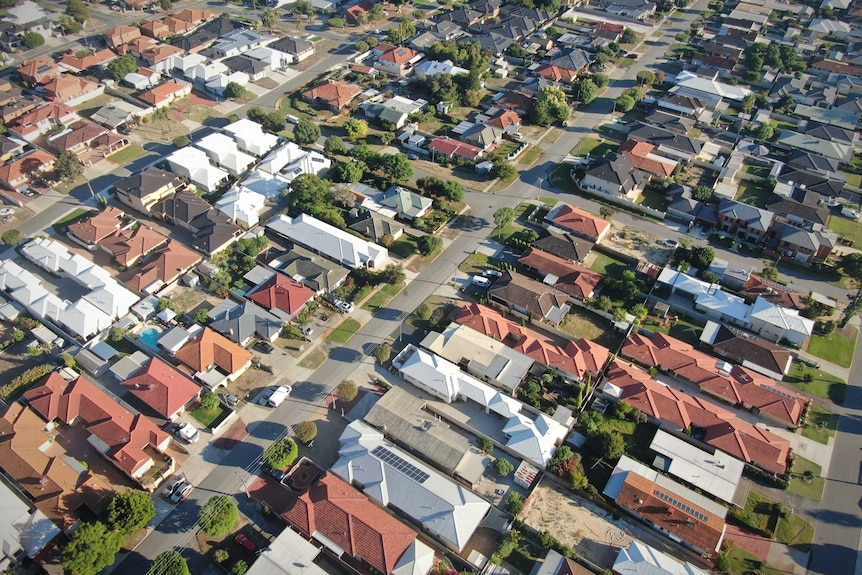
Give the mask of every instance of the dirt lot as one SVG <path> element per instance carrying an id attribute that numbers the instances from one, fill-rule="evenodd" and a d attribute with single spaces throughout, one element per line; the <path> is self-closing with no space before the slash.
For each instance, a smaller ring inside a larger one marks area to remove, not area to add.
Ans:
<path id="1" fill-rule="evenodd" d="M 632 226 L 625 226 L 621 229 L 615 226 L 607 241 L 612 248 L 642 261 L 647 261 L 663 267 L 671 257 L 671 250 L 660 246 L 656 243 L 660 238 L 653 234 L 644 231 Z"/>

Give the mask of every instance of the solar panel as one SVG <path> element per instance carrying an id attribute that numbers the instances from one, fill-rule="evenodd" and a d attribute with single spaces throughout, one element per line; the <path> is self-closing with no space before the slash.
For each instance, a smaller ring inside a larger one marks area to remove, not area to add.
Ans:
<path id="1" fill-rule="evenodd" d="M 383 446 L 377 446 L 372 450 L 372 454 L 389 466 L 405 475 L 420 484 L 424 483 L 431 475 L 423 471 L 392 452 Z"/>
<path id="2" fill-rule="evenodd" d="M 665 494 L 655 489 L 654 494 L 661 499 L 671 504 L 692 516 L 696 517 L 706 523 L 709 519 L 709 517 L 702 513 L 681 502 L 670 496 Z"/>

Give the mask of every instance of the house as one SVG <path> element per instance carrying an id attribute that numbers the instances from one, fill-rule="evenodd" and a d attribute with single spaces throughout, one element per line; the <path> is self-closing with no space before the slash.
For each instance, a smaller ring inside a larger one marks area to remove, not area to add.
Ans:
<path id="1" fill-rule="evenodd" d="M 739 364 L 748 369 L 752 370 L 779 381 L 789 372 L 794 356 L 789 350 L 743 331 L 711 321 L 708 321 L 700 337 L 700 346 L 708 350 L 715 355 Z"/>
<path id="2" fill-rule="evenodd" d="M 231 176 L 237 176 L 245 172 L 256 161 L 255 157 L 240 151 L 234 139 L 224 133 L 212 133 L 194 142 L 195 147 L 205 152 L 207 156 L 213 163 L 227 171 Z"/>
<path id="3" fill-rule="evenodd" d="M 335 556 L 357 565 L 361 571 L 396 575 L 403 573 L 427 573 L 434 565 L 434 550 L 419 540 L 415 531 L 382 509 L 365 495 L 335 474 L 318 469 L 310 460 L 302 459 L 284 481 L 294 489 L 262 477 L 249 487 L 250 498 L 262 503 L 305 538 L 313 538 Z M 288 560 L 280 566 L 291 565 L 290 573 L 296 573 L 294 556 L 292 552 Z M 264 571 L 268 575 L 278 571 Z M 310 570 L 303 565 L 302 572 Z"/>
<path id="4" fill-rule="evenodd" d="M 315 291 L 300 282 L 280 273 L 276 273 L 272 277 L 256 287 L 247 296 L 248 298 L 284 321 L 288 321 L 300 313 L 305 307 L 316 295 Z"/>
<path id="5" fill-rule="evenodd" d="M 750 324 L 750 307 L 743 298 L 724 291 L 716 284 L 705 282 L 673 269 L 667 266 L 661 271 L 657 280 L 658 284 L 669 287 L 671 295 L 683 294 L 693 301 L 695 309 L 710 319 L 724 323 L 728 323 L 747 328 Z"/>
<path id="6" fill-rule="evenodd" d="M 198 398 L 201 392 L 200 386 L 182 374 L 158 356 L 154 356 L 144 369 L 122 382 L 122 386 L 139 402 L 161 417 L 170 420 L 174 420 L 185 411 L 186 407 Z"/>
<path id="7" fill-rule="evenodd" d="M 624 400 L 643 413 L 654 423 L 676 431 L 690 431 L 695 439 L 722 451 L 742 461 L 763 469 L 771 473 L 784 473 L 787 468 L 787 459 L 790 448 L 788 441 L 763 428 L 743 421 L 731 412 L 716 404 L 684 393 L 657 381 L 644 371 L 624 362 L 615 362 L 608 371 L 605 382 L 601 387 L 602 395 L 616 401 Z"/>
<path id="8" fill-rule="evenodd" d="M 236 29 L 225 34 L 215 43 L 212 49 L 216 58 L 224 58 L 238 55 L 249 50 L 265 45 L 276 39 L 272 36 L 258 33 L 254 31 L 245 29 Z"/>
<path id="9" fill-rule="evenodd" d="M 649 143 L 632 140 L 627 140 L 618 150 L 619 154 L 631 160 L 635 168 L 653 176 L 661 178 L 667 178 L 671 176 L 678 165 L 678 162 L 653 153 L 655 146 Z"/>
<path id="10" fill-rule="evenodd" d="M 184 189 L 171 197 L 164 200 L 153 208 L 153 214 L 166 220 L 169 224 L 178 226 L 191 232 L 193 236 L 192 241 L 192 247 L 198 251 L 209 256 L 229 246 L 240 234 L 239 228 L 235 226 L 227 216 L 213 209 L 208 203 L 195 193 Z"/>
<path id="11" fill-rule="evenodd" d="M 716 79 L 717 75 L 711 78 L 703 78 L 686 70 L 676 75 L 675 86 L 671 89 L 671 93 L 696 97 L 704 102 L 714 105 L 723 99 L 740 102 L 748 95 L 754 92 L 746 88 L 721 82 Z"/>
<path id="12" fill-rule="evenodd" d="M 247 119 L 240 119 L 222 128 L 224 132 L 231 136 L 235 141 L 239 149 L 247 153 L 257 157 L 262 157 L 278 145 L 279 139 L 276 135 L 264 132 L 260 124 Z"/>
<path id="13" fill-rule="evenodd" d="M 496 309 L 473 303 L 461 307 L 455 316 L 455 321 L 491 338 L 503 342 L 508 346 L 547 368 L 552 369 L 575 381 L 581 381 L 587 378 L 595 378 L 602 371 L 610 356 L 609 349 L 585 339 L 575 341 L 565 340 L 506 318 Z"/>
<path id="14" fill-rule="evenodd" d="M 280 52 L 287 55 L 292 59 L 291 63 L 296 64 L 313 55 L 314 51 L 314 45 L 309 41 L 301 38 L 289 37 L 284 37 L 269 45 L 269 48 Z"/>
<path id="15" fill-rule="evenodd" d="M 142 37 L 141 29 L 135 26 L 121 25 L 105 32 L 103 36 L 108 47 L 112 49 L 116 49 Z"/>
<path id="16" fill-rule="evenodd" d="M 546 214 L 544 224 L 552 231 L 556 229 L 570 233 L 574 236 L 588 240 L 594 243 L 599 243 L 611 229 L 610 223 L 584 210 L 565 204 L 559 204 Z"/>
<path id="17" fill-rule="evenodd" d="M 768 245 L 768 252 L 804 265 L 808 265 L 825 262 L 839 243 L 838 233 L 824 231 L 812 231 L 784 223 L 778 223 L 772 227 L 774 235 Z"/>
<path id="18" fill-rule="evenodd" d="M 597 286 L 603 280 L 601 275 L 579 265 L 568 261 L 551 253 L 534 249 L 530 247 L 518 261 L 525 269 L 542 278 L 543 283 L 550 285 L 566 293 L 579 300 L 585 300 L 594 296 Z"/>
<path id="19" fill-rule="evenodd" d="M 354 269 L 365 267 L 379 269 L 383 267 L 388 259 L 388 250 L 376 244 L 358 238 L 346 232 L 306 214 L 301 214 L 292 219 L 284 215 L 278 215 L 266 225 L 267 229 L 312 250 L 328 257 L 337 262 Z"/>
<path id="20" fill-rule="evenodd" d="M 648 0 L 613 0 L 605 6 L 605 11 L 611 14 L 642 21 L 646 20 L 655 14 L 656 10 L 656 4 Z"/>
<path id="21" fill-rule="evenodd" d="M 119 182 L 114 185 L 117 199 L 122 203 L 143 214 L 149 214 L 154 206 L 163 200 L 173 195 L 183 184 L 177 175 L 151 166 Z"/>
<path id="22" fill-rule="evenodd" d="M 23 82 L 32 85 L 43 85 L 62 74 L 62 70 L 54 60 L 47 56 L 42 56 L 35 59 L 23 62 L 17 71 L 19 76 Z"/>
<path id="23" fill-rule="evenodd" d="M 130 145 L 129 140 L 124 137 L 88 120 L 82 120 L 58 135 L 49 137 L 46 145 L 59 153 L 65 151 L 74 152 L 83 166 L 87 167 L 100 160 Z"/>
<path id="24" fill-rule="evenodd" d="M 61 529 L 27 497 L 21 488 L 11 486 L 12 482 L 7 480 L 0 484 L 0 497 L 6 518 L 0 536 L 3 551 L 0 557 L 0 562 L 9 565 L 43 556 L 43 550 L 60 544 Z M 6 467 L 16 467 L 10 459 Z M 12 481 L 19 483 L 13 476 Z"/>
<path id="25" fill-rule="evenodd" d="M 536 75 L 556 83 L 567 84 L 571 84 L 578 76 L 578 72 L 566 69 L 555 65 L 546 64 L 538 67 L 534 72 Z"/>
<path id="26" fill-rule="evenodd" d="M 344 17 L 348 24 L 352 26 L 358 26 L 364 20 L 367 24 L 368 18 L 368 14 L 371 10 L 373 6 L 372 2 L 368 0 L 363 0 L 348 8 L 344 12 Z"/>
<path id="27" fill-rule="evenodd" d="M 381 506 L 391 507 L 395 512 L 406 517 L 448 548 L 456 552 L 461 552 L 491 509 L 490 504 L 463 486 L 446 477 L 411 455 L 385 440 L 383 433 L 358 420 L 349 424 L 340 437 L 339 457 L 330 470 L 345 481 L 358 487 Z"/>
<path id="28" fill-rule="evenodd" d="M 534 364 L 533 359 L 495 339 L 464 325 L 452 322 L 441 332 L 430 332 L 420 344 L 423 348 L 459 366 L 473 376 L 504 390 L 512 395 L 531 370 Z"/>
<path id="29" fill-rule="evenodd" d="M 593 572 L 581 565 L 572 559 L 565 556 L 552 549 L 548 551 L 543 561 L 537 562 L 529 575 L 589 575 Z"/>
<path id="30" fill-rule="evenodd" d="M 807 28 L 809 37 L 813 39 L 819 39 L 828 36 L 833 36 L 839 38 L 847 38 L 851 32 L 851 26 L 846 22 L 821 18 L 812 19 Z"/>
<path id="31" fill-rule="evenodd" d="M 256 81 L 264 77 L 271 69 L 270 64 L 262 60 L 251 58 L 244 54 L 223 59 L 222 63 L 233 73 L 240 73 L 245 74 L 249 79 L 245 82 L 252 81 Z"/>
<path id="32" fill-rule="evenodd" d="M 148 48 L 141 53 L 140 57 L 147 65 L 150 69 L 166 74 L 170 72 L 173 67 L 174 57 L 179 56 L 183 54 L 183 49 L 170 45 L 157 45 Z"/>
<path id="33" fill-rule="evenodd" d="M 771 228 L 773 216 L 772 212 L 725 198 L 719 203 L 718 212 L 718 229 L 731 234 L 743 240 L 758 243 L 767 239 L 767 233 Z"/>
<path id="34" fill-rule="evenodd" d="M 154 294 L 169 287 L 201 260 L 201 255 L 187 248 L 175 240 L 169 240 L 168 243 L 156 250 L 132 275 L 126 282 L 134 290 L 139 293 Z"/>
<path id="35" fill-rule="evenodd" d="M 97 51 L 91 51 L 80 57 L 77 53 L 67 53 L 58 61 L 58 65 L 72 73 L 79 73 L 94 67 L 98 66 L 102 67 L 118 57 L 117 54 L 107 47 Z"/>
<path id="36" fill-rule="evenodd" d="M 18 139 L 0 135 L 0 163 L 5 162 L 21 154 L 26 146 L 26 142 Z"/>
<path id="37" fill-rule="evenodd" d="M 215 208 L 230 219 L 238 226 L 245 229 L 249 229 L 255 226 L 259 223 L 259 214 L 263 211 L 266 201 L 266 197 L 261 194 L 245 188 L 232 188 L 215 203 Z"/>
<path id="38" fill-rule="evenodd" d="M 238 303 L 230 299 L 226 299 L 208 311 L 209 327 L 220 333 L 229 339 L 245 347 L 254 338 L 272 342 L 280 335 L 285 323 L 282 319 L 248 301 Z"/>
<path id="39" fill-rule="evenodd" d="M 47 172 L 53 169 L 56 158 L 48 152 L 37 149 L 6 162 L 0 166 L 0 184 L 12 191 L 18 192 L 26 189 L 29 185 L 33 176 Z"/>
<path id="40" fill-rule="evenodd" d="M 370 240 L 381 245 L 387 241 L 387 236 L 395 241 L 404 234 L 404 228 L 402 224 L 384 214 L 376 212 L 371 209 L 357 208 L 350 211 L 350 216 L 347 222 L 349 229 L 358 232 Z"/>
<path id="41" fill-rule="evenodd" d="M 852 143 L 847 143 L 842 141 L 822 139 L 814 135 L 810 135 L 801 133 L 791 130 L 783 129 L 777 140 L 778 143 L 792 148 L 796 148 L 812 152 L 845 163 L 850 162 L 853 156 L 854 147 Z"/>
<path id="42" fill-rule="evenodd" d="M 828 223 L 830 215 L 830 209 L 819 204 L 822 198 L 818 193 L 805 189 L 795 187 L 790 196 L 786 196 L 773 193 L 767 203 L 767 207 L 774 214 L 773 225 L 785 224 L 808 231 L 822 231 Z"/>
<path id="43" fill-rule="evenodd" d="M 334 114 L 338 114 L 342 108 L 347 106 L 362 93 L 362 87 L 333 80 L 328 80 L 323 83 L 309 89 L 302 93 L 303 99 L 313 105 L 321 107 L 328 110 Z"/>
<path id="44" fill-rule="evenodd" d="M 279 256 L 268 262 L 269 266 L 280 271 L 294 280 L 304 284 L 319 295 L 333 290 L 345 281 L 349 273 L 347 269 L 329 260 L 299 246 L 294 246 L 291 250 Z"/>
<path id="45" fill-rule="evenodd" d="M 19 117 L 33 110 L 37 107 L 36 99 L 23 96 L 23 89 L 13 85 L 7 81 L 0 80 L 0 121 L 3 121 L 7 126 L 11 124 Z"/>
<path id="46" fill-rule="evenodd" d="M 332 167 L 332 160 L 314 150 L 305 150 L 301 148 L 294 142 L 286 142 L 285 144 L 273 150 L 263 158 L 256 168 L 261 172 L 270 174 L 278 179 L 282 179 L 290 182 L 300 174 L 313 174 L 322 176 Z M 246 180 L 243 185 L 248 185 Z M 282 174 L 283 178 L 277 175 Z"/>
<path id="47" fill-rule="evenodd" d="M 154 108 L 159 108 L 168 106 L 176 100 L 180 99 L 187 96 L 191 93 L 192 84 L 176 79 L 171 79 L 138 95 L 139 99 L 149 104 Z"/>
<path id="48" fill-rule="evenodd" d="M 699 155 L 703 147 L 703 142 L 681 134 L 646 124 L 640 123 L 630 130 L 628 134 L 628 139 L 649 143 L 655 146 L 654 153 L 682 162 L 691 162 Z"/>
<path id="49" fill-rule="evenodd" d="M 208 47 L 220 37 L 240 27 L 241 23 L 226 17 L 218 17 L 200 26 L 195 32 L 190 35 L 173 39 L 171 44 L 191 53 L 197 53 Z"/>
<path id="50" fill-rule="evenodd" d="M 295 575 L 298 568 L 303 575 L 327 575 L 327 571 L 318 565 L 322 550 L 314 541 L 310 541 L 293 529 L 288 528 L 282 530 L 274 540 L 270 542 L 250 566 L 247 575 Z M 433 553 L 429 548 L 429 552 Z"/>
<path id="51" fill-rule="evenodd" d="M 26 391 L 23 396 L 28 405 L 47 422 L 58 422 L 67 426 L 81 426 L 90 433 L 89 443 L 100 451 L 108 461 L 147 490 L 152 491 L 174 471 L 174 460 L 165 453 L 171 443 L 170 435 L 156 426 L 153 422 L 137 413 L 130 411 L 85 377 L 79 376 L 72 381 L 67 381 L 57 372 L 53 372 L 46 380 Z"/>
<path id="52" fill-rule="evenodd" d="M 115 100 L 108 103 L 97 110 L 92 114 L 90 119 L 95 122 L 111 129 L 115 129 L 124 124 L 128 124 L 145 115 L 145 109 L 134 105 L 122 100 Z"/>
<path id="53" fill-rule="evenodd" d="M 488 291 L 488 295 L 491 301 L 503 306 L 509 307 L 513 311 L 526 317 L 546 321 L 552 324 L 557 324 L 561 322 L 570 309 L 568 302 L 569 295 L 564 292 L 541 282 L 530 279 L 525 276 L 505 271 Z"/>
<path id="54" fill-rule="evenodd" d="M 380 195 L 376 200 L 380 205 L 390 208 L 395 211 L 397 217 L 410 221 L 420 218 L 425 216 L 431 208 L 433 203 L 431 199 L 399 186 L 392 186 L 390 189 Z"/>
<path id="55" fill-rule="evenodd" d="M 803 291 L 791 284 L 784 284 L 766 279 L 756 274 L 747 274 L 742 277 L 740 283 L 732 287 L 740 290 L 738 294 L 751 304 L 759 297 L 781 307 L 803 311 L 810 292 Z"/>
<path id="56" fill-rule="evenodd" d="M 637 540 L 633 540 L 628 548 L 620 548 L 611 571 L 615 575 L 636 575 L 647 573 L 654 575 L 706 575 L 708 573 L 688 562 L 681 564 L 674 558 Z"/>
<path id="57" fill-rule="evenodd" d="M 699 553 L 719 553 L 726 530 L 725 520 L 727 508 L 624 455 L 617 464 L 603 492 L 625 511 L 647 523 L 681 544 Z"/>
<path id="58" fill-rule="evenodd" d="M 518 456 L 540 467 L 547 465 L 556 450 L 556 445 L 568 432 L 566 426 L 543 413 L 536 413 L 527 409 L 523 403 L 460 370 L 456 365 L 434 354 L 429 353 L 410 344 L 391 362 L 406 381 L 449 404 L 459 401 L 474 401 L 487 413 L 494 413 L 504 420 L 502 432 L 506 438 L 506 447 Z"/>
<path id="59" fill-rule="evenodd" d="M 211 329 L 208 326 L 175 353 L 175 357 L 195 372 L 195 377 L 210 388 L 214 389 L 236 379 L 251 366 L 253 354 Z"/>
<path id="60" fill-rule="evenodd" d="M 76 76 L 63 74 L 58 77 L 53 79 L 45 84 L 45 96 L 50 101 L 67 105 L 71 107 L 79 105 L 91 99 L 100 95 L 104 92 L 104 85 Z"/>
<path id="61" fill-rule="evenodd" d="M 450 159 L 462 158 L 471 161 L 475 161 L 484 155 L 484 150 L 480 147 L 444 136 L 438 136 L 429 143 L 428 148 L 432 153 L 432 157 L 436 157 L 440 156 Z"/>
<path id="62" fill-rule="evenodd" d="M 382 102 L 369 102 L 361 104 L 360 106 L 368 117 L 376 119 L 385 127 L 393 126 L 397 129 L 403 128 L 407 122 L 410 115 L 419 112 L 425 108 L 427 104 L 426 100 L 419 99 L 415 101 L 401 96 L 394 96 Z"/>
<path id="63" fill-rule="evenodd" d="M 537 240 L 531 244 L 532 249 L 541 251 L 552 254 L 569 262 L 583 262 L 591 251 L 595 244 L 592 243 L 567 233 L 551 233 L 546 236 Z"/>
<path id="64" fill-rule="evenodd" d="M 785 163 L 789 167 L 800 170 L 806 170 L 814 172 L 820 172 L 824 174 L 837 173 L 839 166 L 839 162 L 832 158 L 828 158 L 824 156 L 803 150 L 796 149 L 791 151 L 790 155 Z"/>
<path id="65" fill-rule="evenodd" d="M 86 247 L 93 247 L 107 237 L 117 232 L 124 224 L 123 220 L 125 213 L 121 210 L 111 206 L 108 207 L 86 219 L 83 219 L 68 226 L 68 234 L 70 238 Z"/>
<path id="66" fill-rule="evenodd" d="M 415 66 L 413 70 L 413 76 L 419 79 L 425 79 L 430 78 L 439 74 L 454 76 L 461 74 L 467 75 L 470 71 L 456 65 L 450 60 L 441 61 L 433 60 L 427 60 Z"/>
<path id="67" fill-rule="evenodd" d="M 98 241 L 98 248 L 110 254 L 118 265 L 128 267 L 132 266 L 139 260 L 149 255 L 152 251 L 168 241 L 166 237 L 145 225 L 139 225 L 124 229 L 120 229 Z"/>
<path id="68" fill-rule="evenodd" d="M 411 71 L 414 65 L 422 59 L 423 54 L 407 46 L 395 46 L 380 55 L 374 63 L 374 68 L 388 74 L 399 77 L 408 75 Z"/>
<path id="69" fill-rule="evenodd" d="M 485 125 L 493 127 L 506 133 L 516 132 L 519 130 L 522 120 L 518 114 L 509 110 L 501 110 L 500 112 L 491 118 L 485 121 Z"/>
<path id="70" fill-rule="evenodd" d="M 739 406 L 789 427 L 797 426 L 805 409 L 805 402 L 801 396 L 773 380 L 756 373 L 752 373 L 738 365 L 733 365 L 694 349 L 691 345 L 661 333 L 655 333 L 650 336 L 631 334 L 620 351 L 621 355 L 649 368 L 654 368 L 697 385 L 703 393 L 735 406 Z"/>
<path id="71" fill-rule="evenodd" d="M 503 130 L 497 128 L 492 125 L 484 124 L 474 124 L 470 122 L 463 122 L 453 130 L 453 133 L 462 141 L 475 146 L 485 152 L 492 151 L 498 147 L 503 138 Z"/>
<path id="72" fill-rule="evenodd" d="M 60 131 L 77 122 L 81 119 L 77 112 L 73 109 L 60 103 L 46 103 L 20 116 L 9 127 L 10 133 L 31 142 L 42 136 L 55 131 Z"/>
<path id="73" fill-rule="evenodd" d="M 788 309 L 769 302 L 766 298 L 758 297 L 752 305 L 751 310 L 751 322 L 750 329 L 768 340 L 777 342 L 786 341 L 794 345 L 802 345 L 813 332 L 814 326 L 814 321 L 800 316 L 799 311 L 794 309 Z"/>
<path id="74" fill-rule="evenodd" d="M 570 74 L 574 73 L 575 76 L 586 69 L 589 65 L 591 60 L 590 56 L 583 50 L 579 48 L 566 50 L 566 51 L 548 60 L 546 67 L 555 68 L 566 71 L 565 73 Z"/>
<path id="75" fill-rule="evenodd" d="M 187 179 L 192 183 L 206 192 L 211 193 L 217 189 L 231 176 L 227 171 L 215 166 L 210 163 L 208 153 L 196 147 L 188 146 L 176 150 L 168 155 L 165 159 L 174 173 Z M 236 159 L 245 161 L 244 157 Z M 245 158 L 251 157 L 244 154 Z"/>
<path id="76" fill-rule="evenodd" d="M 147 68 L 139 68 L 137 72 L 130 73 L 123 77 L 122 83 L 136 90 L 144 90 L 158 85 L 161 79 L 161 75 L 158 71 Z"/>

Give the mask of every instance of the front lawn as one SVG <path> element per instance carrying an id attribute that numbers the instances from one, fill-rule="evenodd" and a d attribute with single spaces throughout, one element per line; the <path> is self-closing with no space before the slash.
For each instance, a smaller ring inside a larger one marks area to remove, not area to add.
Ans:
<path id="1" fill-rule="evenodd" d="M 204 426 L 206 428 L 211 428 L 216 421 L 220 419 L 220 418 L 226 410 L 220 403 L 213 409 L 205 409 L 202 404 L 191 412 L 191 416 Z"/>
<path id="2" fill-rule="evenodd" d="M 846 327 L 842 329 L 835 329 L 829 336 L 815 335 L 811 336 L 807 350 L 811 354 L 832 363 L 848 368 L 852 365 L 858 331 L 855 327 Z"/>
<path id="3" fill-rule="evenodd" d="M 366 301 L 362 307 L 365 310 L 372 312 L 376 311 L 386 305 L 404 286 L 404 284 L 400 284 L 396 286 L 386 284 Z"/>
<path id="4" fill-rule="evenodd" d="M 788 374 L 784 377 L 783 381 L 790 384 L 800 390 L 816 396 L 827 398 L 838 404 L 843 404 L 847 386 L 844 380 L 822 370 L 808 366 L 798 361 L 794 361 Z M 813 379 L 806 384 L 805 378 L 809 375 Z"/>
<path id="5" fill-rule="evenodd" d="M 753 555 L 745 551 L 741 547 L 734 546 L 728 555 L 731 572 L 735 575 L 751 575 L 755 573 L 762 575 L 785 575 L 785 572 L 774 568 L 764 563 Z"/>
<path id="6" fill-rule="evenodd" d="M 794 461 L 788 491 L 799 495 L 803 497 L 817 501 L 821 501 L 826 479 L 820 476 L 822 471 L 820 466 L 808 460 L 797 455 Z M 806 480 L 804 476 L 805 472 L 810 472 L 811 476 L 810 480 Z"/>
<path id="7" fill-rule="evenodd" d="M 833 215 L 829 221 L 829 230 L 836 232 L 840 236 L 849 240 L 853 240 L 856 243 L 862 245 L 862 224 L 854 220 L 837 215 Z"/>
<path id="8" fill-rule="evenodd" d="M 599 157 L 603 156 L 609 152 L 614 152 L 618 149 L 619 145 L 599 137 L 592 135 L 586 135 L 576 147 L 571 150 L 572 155 L 581 156 L 591 155 Z"/>
<path id="9" fill-rule="evenodd" d="M 732 514 L 736 519 L 755 530 L 765 534 L 771 533 L 773 538 L 780 542 L 806 551 L 813 541 L 814 531 L 813 526 L 801 517 L 791 513 L 788 508 L 755 491 L 751 491 L 742 510 Z"/>
<path id="10" fill-rule="evenodd" d="M 326 340 L 333 343 L 344 343 L 350 340 L 361 327 L 360 323 L 354 319 L 351 318 L 346 320 L 339 325 L 327 336 Z"/>
<path id="11" fill-rule="evenodd" d="M 326 353 L 318 347 L 311 351 L 299 362 L 299 366 L 303 368 L 316 370 L 318 368 L 326 361 L 327 357 Z"/>
<path id="12" fill-rule="evenodd" d="M 862 175 L 855 173 L 841 172 L 839 173 L 844 176 L 845 176 L 847 183 L 852 186 L 857 187 L 862 187 Z"/>
<path id="13" fill-rule="evenodd" d="M 407 258 L 418 252 L 417 237 L 404 232 L 395 242 L 390 249 L 391 252 L 402 258 Z"/>
<path id="14" fill-rule="evenodd" d="M 837 429 L 838 419 L 838 415 L 831 413 L 813 403 L 809 409 L 806 425 L 802 430 L 802 435 L 810 439 L 824 444 L 828 444 L 828 437 L 834 437 Z"/>
<path id="15" fill-rule="evenodd" d="M 78 208 L 54 222 L 52 226 L 56 234 L 65 234 L 68 229 L 68 226 L 87 218 L 96 213 L 97 212 L 82 208 Z"/>
<path id="16" fill-rule="evenodd" d="M 137 144 L 132 144 L 106 157 L 110 162 L 122 165 L 127 163 L 137 158 L 146 153 L 143 147 Z"/>
<path id="17" fill-rule="evenodd" d="M 458 267 L 459 271 L 469 274 L 479 274 L 488 269 L 500 269 L 503 261 L 488 256 L 480 252 L 476 252 L 468 256 Z"/>

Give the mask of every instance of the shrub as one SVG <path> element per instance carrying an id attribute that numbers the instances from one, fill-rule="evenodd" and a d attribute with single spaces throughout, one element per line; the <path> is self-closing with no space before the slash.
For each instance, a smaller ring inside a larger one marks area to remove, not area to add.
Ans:
<path id="1" fill-rule="evenodd" d="M 223 563 L 229 558 L 229 554 L 227 550 L 223 549 L 216 549 L 214 552 L 214 558 L 217 563 Z"/>
<path id="2" fill-rule="evenodd" d="M 524 500 L 518 493 L 514 491 L 510 491 L 507 497 L 505 504 L 506 511 L 510 513 L 515 516 L 517 516 L 523 511 L 524 505 Z"/>
<path id="3" fill-rule="evenodd" d="M 41 364 L 29 369 L 12 379 L 11 382 L 0 387 L 0 398 L 7 399 L 17 391 L 34 383 L 50 373 L 55 367 L 50 364 Z"/>
<path id="4" fill-rule="evenodd" d="M 248 564 L 243 560 L 238 560 L 232 567 L 230 571 L 230 575 L 245 575 L 249 568 Z"/>
<path id="5" fill-rule="evenodd" d="M 501 457 L 496 460 L 494 464 L 495 470 L 498 476 L 505 477 L 511 474 L 514 470 L 514 466 L 508 459 Z"/>
<path id="6" fill-rule="evenodd" d="M 28 49 L 32 49 L 44 45 L 45 41 L 44 37 L 40 34 L 36 32 L 32 31 L 28 31 L 23 35 L 22 40 L 22 44 Z"/>
<path id="7" fill-rule="evenodd" d="M 349 402 L 356 398 L 358 394 L 358 387 L 356 383 L 350 380 L 345 380 L 340 383 L 338 387 L 338 392 L 339 398 L 345 401 Z"/>
<path id="8" fill-rule="evenodd" d="M 180 135 L 175 137 L 172 142 L 176 148 L 182 148 L 188 146 L 190 143 L 190 139 L 185 135 Z"/>
<path id="9" fill-rule="evenodd" d="M 386 363 L 390 359 L 392 350 L 390 345 L 387 343 L 382 343 L 376 347 L 373 353 L 374 357 L 378 364 L 382 365 Z"/>
<path id="10" fill-rule="evenodd" d="M 296 426 L 295 431 L 297 438 L 304 443 L 308 443 L 315 439 L 318 432 L 317 425 L 312 421 L 305 421 L 300 423 Z"/>
<path id="11" fill-rule="evenodd" d="M 206 410 L 214 410 L 219 406 L 220 402 L 218 395 L 213 392 L 209 391 L 204 393 L 201 397 L 201 407 Z"/>
<path id="12" fill-rule="evenodd" d="M 281 469 L 289 466 L 295 461 L 298 456 L 298 447 L 292 439 L 286 437 L 282 437 L 273 442 L 264 452 L 262 458 L 262 462 L 268 464 L 274 468 Z"/>
<path id="13" fill-rule="evenodd" d="M 10 229 L 3 233 L 0 239 L 5 244 L 10 245 L 14 245 L 18 244 L 21 240 L 21 234 L 19 230 L 15 229 Z"/>
<path id="14" fill-rule="evenodd" d="M 198 518 L 198 523 L 203 530 L 209 535 L 213 537 L 222 537 L 234 529 L 239 519 L 239 511 L 237 503 L 232 497 L 225 495 L 219 495 L 211 498 L 201 509 Z"/>
<path id="15" fill-rule="evenodd" d="M 485 453 L 490 455 L 494 452 L 494 447 L 493 443 L 490 438 L 484 436 L 478 437 L 478 444 L 480 449 Z"/>

